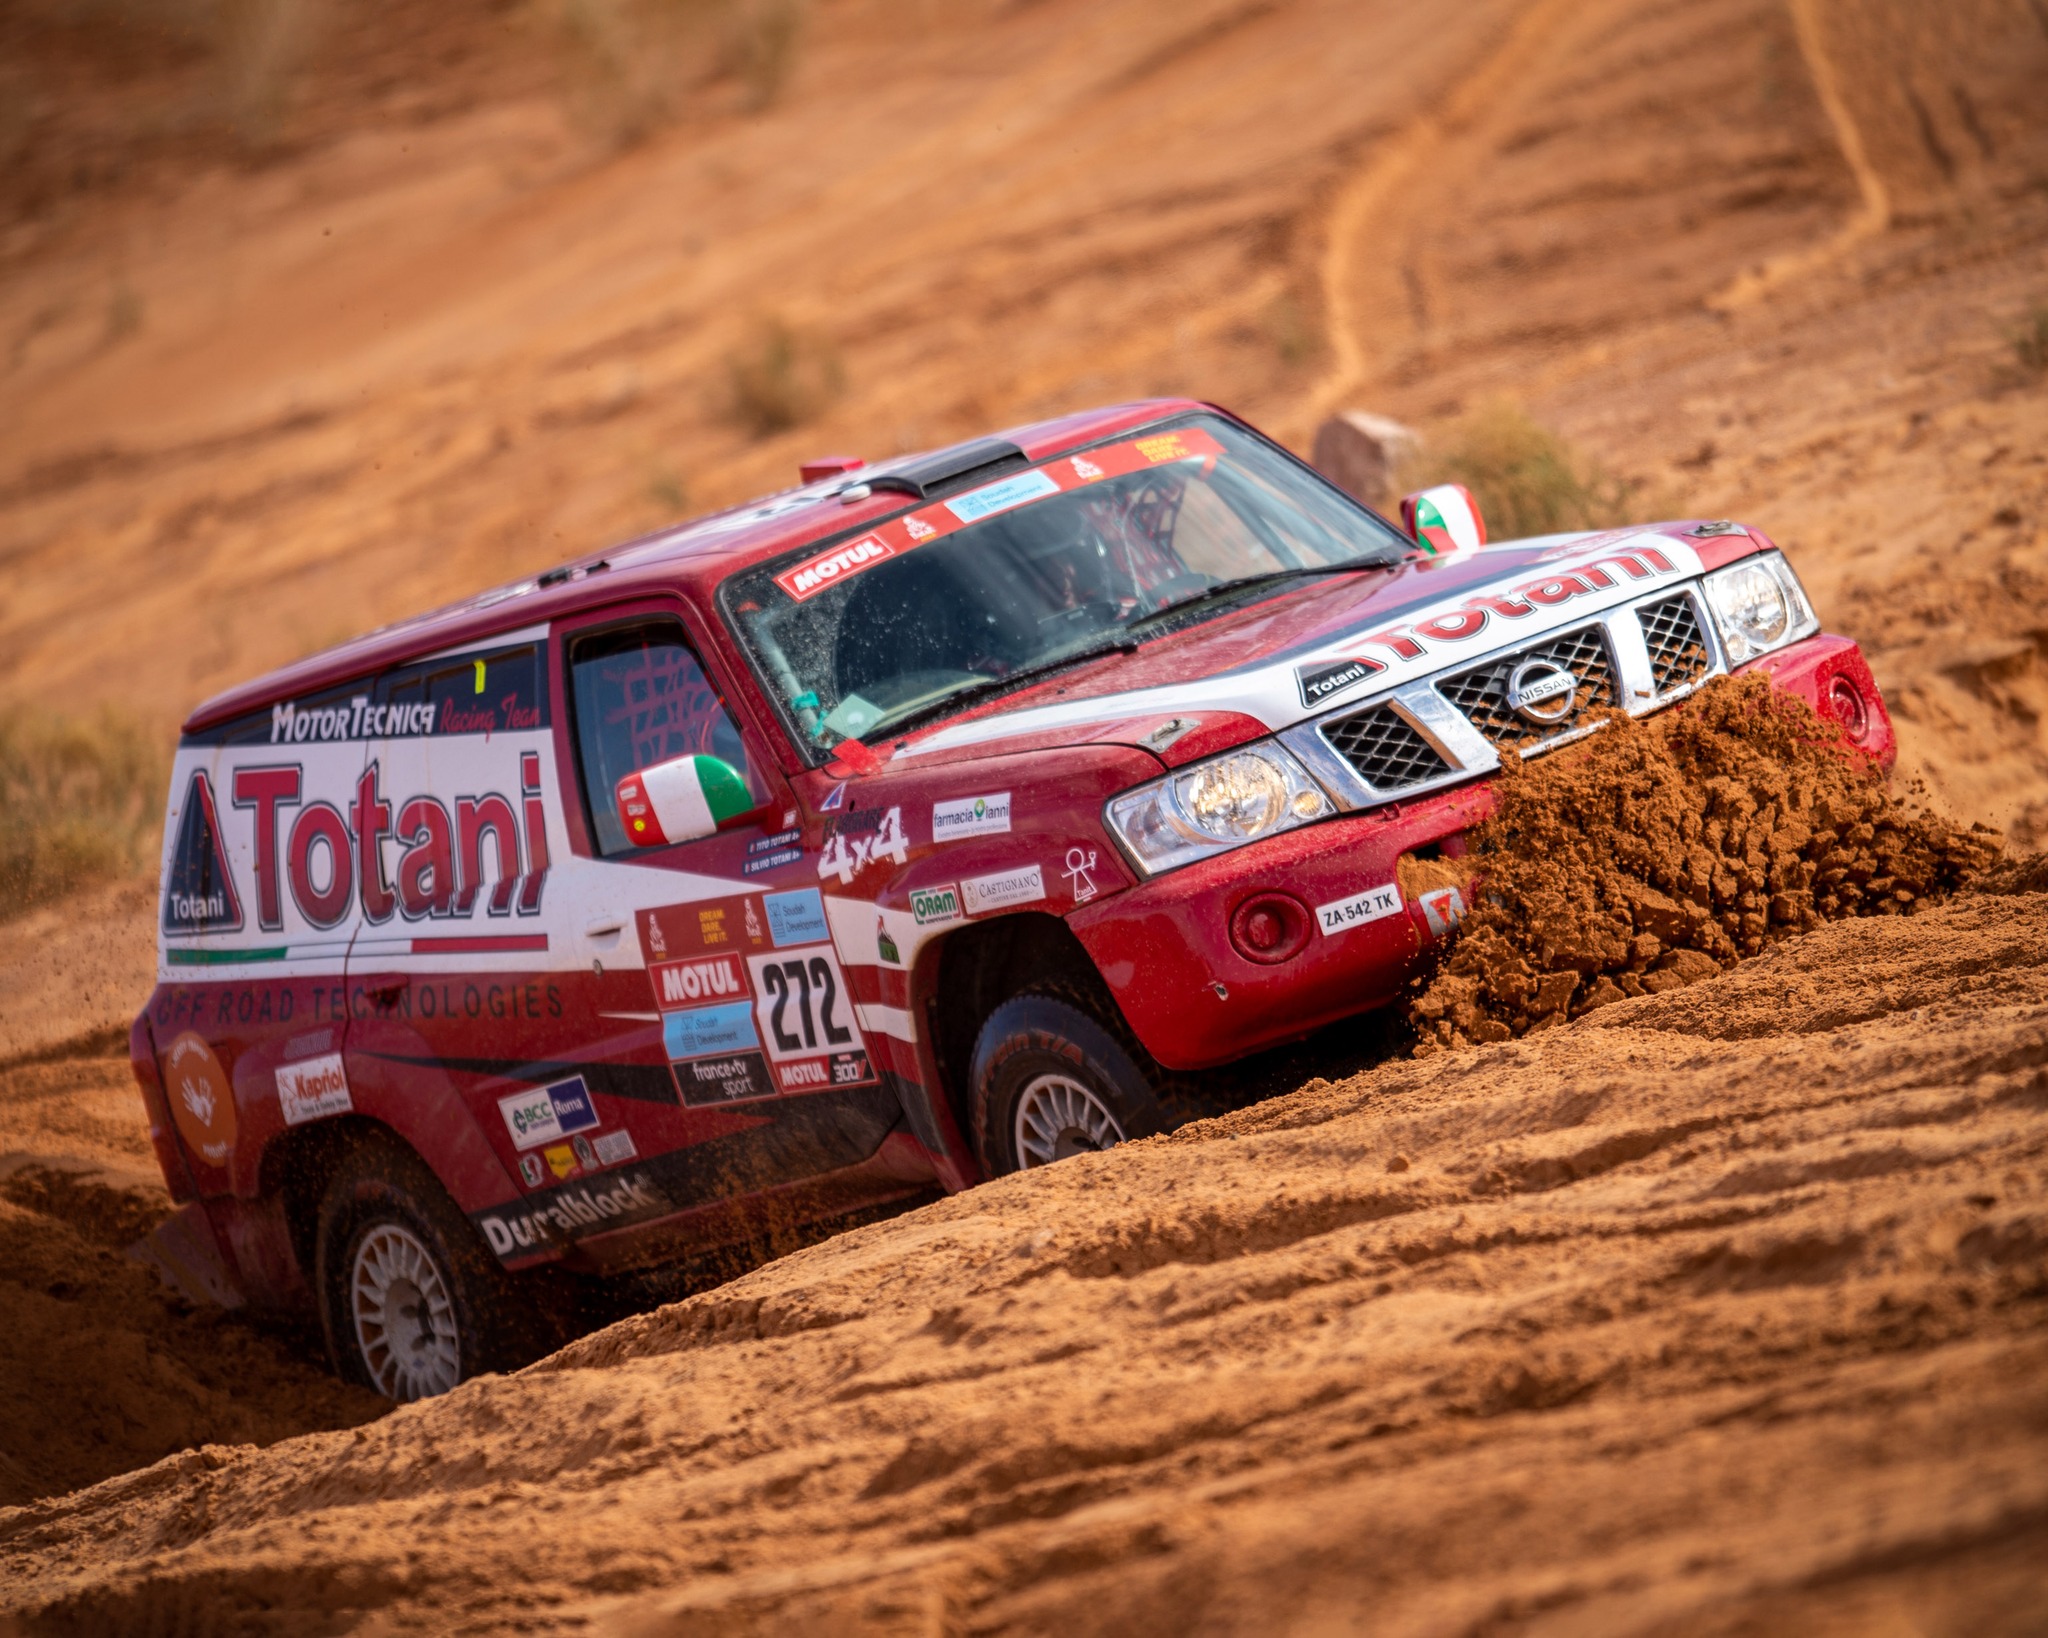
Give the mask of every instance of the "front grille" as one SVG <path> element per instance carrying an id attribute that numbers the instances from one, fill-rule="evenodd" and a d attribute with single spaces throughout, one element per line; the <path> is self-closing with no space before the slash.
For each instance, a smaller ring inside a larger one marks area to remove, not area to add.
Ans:
<path id="1" fill-rule="evenodd" d="M 1600 627 L 1586 627 L 1438 681 L 1438 692 L 1467 715 L 1478 729 L 1503 750 L 1520 749 L 1574 729 L 1591 713 L 1615 706 L 1616 693 L 1612 670 Z M 1507 701 L 1508 682 L 1518 667 L 1527 661 L 1544 659 L 1573 672 L 1578 683 L 1572 712 L 1558 724 L 1538 724 L 1527 721 L 1511 709 Z"/>
<path id="2" fill-rule="evenodd" d="M 1322 726 L 1324 738 L 1376 792 L 1391 792 L 1413 787 L 1450 772 L 1450 766 L 1406 720 L 1390 707 L 1379 706 Z"/>
<path id="3" fill-rule="evenodd" d="M 1689 594 L 1681 594 L 1638 609 L 1637 616 L 1649 654 L 1655 693 L 1659 696 L 1701 680 L 1712 664 Z"/>

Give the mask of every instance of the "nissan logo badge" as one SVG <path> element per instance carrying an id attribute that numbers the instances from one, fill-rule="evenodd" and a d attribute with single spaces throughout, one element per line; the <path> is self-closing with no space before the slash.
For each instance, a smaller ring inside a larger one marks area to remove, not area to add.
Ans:
<path id="1" fill-rule="evenodd" d="M 1547 660 L 1533 659 L 1524 662 L 1513 672 L 1507 687 L 1507 701 L 1511 709 L 1526 719 L 1540 725 L 1555 725 L 1569 718 L 1573 711 L 1578 680 L 1572 672 Z"/>

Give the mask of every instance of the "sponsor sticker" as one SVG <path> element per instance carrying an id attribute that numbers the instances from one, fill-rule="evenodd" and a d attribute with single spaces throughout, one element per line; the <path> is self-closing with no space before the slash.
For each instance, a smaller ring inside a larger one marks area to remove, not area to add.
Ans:
<path id="1" fill-rule="evenodd" d="M 529 1153 L 519 1156 L 519 1168 L 522 1179 L 528 1187 L 535 1188 L 542 1186 L 546 1176 L 540 1155 Z"/>
<path id="2" fill-rule="evenodd" d="M 683 1104 L 694 1107 L 774 1096 L 778 1089 L 769 1075 L 765 1059 L 757 1050 L 724 1057 L 705 1058 L 674 1065 Z"/>
<path id="3" fill-rule="evenodd" d="M 934 843 L 981 835 L 1009 833 L 1011 826 L 1011 793 L 1007 791 L 935 803 L 932 812 L 932 827 Z"/>
<path id="4" fill-rule="evenodd" d="M 657 1005 L 664 1010 L 689 1007 L 730 998 L 742 998 L 748 995 L 744 968 L 735 953 L 719 953 L 687 960 L 659 963 L 649 968 Z"/>
<path id="5" fill-rule="evenodd" d="M 946 509 L 963 523 L 971 523 L 1059 491 L 1059 484 L 1042 469 L 1017 474 L 945 502 Z"/>
<path id="6" fill-rule="evenodd" d="M 637 1157 L 637 1150 L 631 1133 L 623 1129 L 598 1134 L 591 1144 L 597 1164 L 614 1165 Z"/>
<path id="7" fill-rule="evenodd" d="M 818 555 L 775 577 L 777 585 L 796 601 L 804 601 L 826 590 L 843 578 L 856 574 L 895 554 L 897 548 L 877 535 L 871 534 Z"/>
<path id="8" fill-rule="evenodd" d="M 760 1043 L 754 1027 L 752 1003 L 743 1000 L 725 1004 L 663 1014 L 662 1020 L 665 1051 L 672 1061 L 758 1049 Z"/>
<path id="9" fill-rule="evenodd" d="M 889 932 L 885 920 L 878 915 L 877 922 L 877 949 L 880 960 L 886 964 L 903 965 L 898 946 Z"/>
<path id="10" fill-rule="evenodd" d="M 963 905 L 968 914 L 979 914 L 991 910 L 1041 901 L 1046 897 L 1040 865 L 1033 865 L 995 874 L 963 880 L 960 886 Z"/>
<path id="11" fill-rule="evenodd" d="M 910 894 L 910 904 L 915 924 L 920 927 L 940 925 L 961 919 L 962 913 L 958 885 L 949 884 L 945 886 L 913 889 Z"/>
<path id="12" fill-rule="evenodd" d="M 497 1256 L 511 1258 L 569 1243 L 583 1233 L 603 1231 L 671 1214 L 676 1208 L 647 1175 L 620 1175 L 571 1188 L 555 1187 L 545 1194 L 528 1197 L 512 1205 L 495 1207 L 471 1216 Z"/>
<path id="13" fill-rule="evenodd" d="M 185 1031 L 172 1041 L 162 1060 L 174 1121 L 189 1147 L 209 1164 L 224 1165 L 234 1149 L 237 1135 L 237 1118 L 231 1087 L 223 1067 L 207 1042 L 195 1032 Z"/>
<path id="14" fill-rule="evenodd" d="M 1345 898 L 1315 907 L 1317 919 L 1323 935 L 1336 935 L 1358 926 L 1401 913 L 1403 902 L 1397 883 L 1387 883 Z"/>
<path id="15" fill-rule="evenodd" d="M 1419 895 L 1418 902 L 1422 907 L 1429 930 L 1436 937 L 1441 938 L 1449 935 L 1463 918 L 1466 909 L 1460 890 L 1454 884 Z"/>
<path id="16" fill-rule="evenodd" d="M 241 903 L 221 838 L 220 823 L 211 782 L 203 770 L 194 770 L 180 813 L 178 832 L 165 885 L 161 922 L 163 932 L 176 936 L 241 930 L 244 918 Z"/>
<path id="17" fill-rule="evenodd" d="M 600 1119 L 582 1076 L 576 1076 L 550 1085 L 501 1098 L 497 1104 L 516 1148 L 522 1151 L 562 1141 L 570 1134 L 599 1126 Z"/>
<path id="18" fill-rule="evenodd" d="M 571 1139 L 571 1147 L 578 1165 L 587 1170 L 595 1170 L 599 1162 L 594 1147 L 587 1138 L 579 1135 Z"/>
<path id="19" fill-rule="evenodd" d="M 802 860 L 801 848 L 791 848 L 748 859 L 742 865 L 743 875 L 761 874 Z"/>
<path id="20" fill-rule="evenodd" d="M 777 947 L 826 941 L 829 937 L 820 890 L 812 887 L 783 893 L 764 895 L 763 904 L 768 918 L 770 937 Z"/>
<path id="21" fill-rule="evenodd" d="M 577 1159 L 571 1144 L 564 1143 L 551 1145 L 542 1151 L 542 1157 L 557 1180 L 566 1180 L 579 1171 Z"/>
<path id="22" fill-rule="evenodd" d="M 1065 858 L 1064 874 L 1069 883 L 1076 906 L 1092 901 L 1098 890 L 1092 876 L 1093 870 L 1098 867 L 1098 851 L 1077 846 L 1069 849 Z"/>
<path id="23" fill-rule="evenodd" d="M 286 1124 L 293 1126 L 351 1111 L 353 1107 L 342 1056 L 336 1052 L 277 1067 L 275 1076 L 280 1106 Z"/>
<path id="24" fill-rule="evenodd" d="M 1381 662 L 1369 658 L 1357 657 L 1299 667 L 1296 672 L 1302 703 L 1306 708 L 1314 708 L 1385 669 Z"/>

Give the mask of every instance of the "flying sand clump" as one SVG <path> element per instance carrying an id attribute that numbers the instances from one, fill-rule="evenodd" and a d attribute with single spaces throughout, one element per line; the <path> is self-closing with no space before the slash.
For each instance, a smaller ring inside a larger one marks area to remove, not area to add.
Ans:
<path id="1" fill-rule="evenodd" d="M 1496 812 L 1471 835 L 1469 913 L 1454 944 L 1410 1006 L 1419 1055 L 1541 1031 L 1607 1004 L 1696 982 L 1761 951 L 1768 942 L 1841 917 L 1912 914 L 1994 863 L 2003 847 L 1999 835 L 1978 824 L 1965 831 L 1909 807 L 1805 702 L 1751 677 L 1715 681 L 1680 709 L 1645 721 L 1617 717 L 1584 743 L 1524 766 L 1511 758 L 1496 785 Z"/>

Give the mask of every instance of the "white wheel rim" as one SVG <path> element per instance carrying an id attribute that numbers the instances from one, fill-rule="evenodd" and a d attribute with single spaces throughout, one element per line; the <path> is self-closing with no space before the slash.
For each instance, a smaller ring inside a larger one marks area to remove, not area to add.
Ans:
<path id="1" fill-rule="evenodd" d="M 1052 1164 L 1077 1153 L 1099 1151 L 1123 1142 L 1125 1135 L 1111 1112 L 1086 1086 L 1062 1074 L 1044 1074 L 1030 1081 L 1018 1099 L 1014 1125 L 1015 1148 L 1021 1170 Z"/>
<path id="2" fill-rule="evenodd" d="M 444 1393 L 456 1386 L 460 1375 L 460 1349 L 452 1299 L 442 1272 L 421 1240 L 400 1224 L 380 1223 L 361 1236 L 349 1270 L 350 1306 L 360 1353 L 375 1387 L 387 1397 L 403 1403 Z"/>

